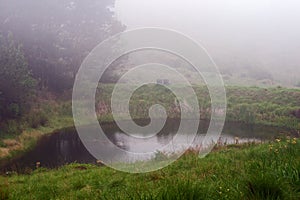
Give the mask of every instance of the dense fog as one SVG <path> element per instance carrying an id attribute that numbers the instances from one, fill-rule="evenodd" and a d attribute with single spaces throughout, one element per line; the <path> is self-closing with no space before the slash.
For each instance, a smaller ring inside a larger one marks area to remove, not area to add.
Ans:
<path id="1" fill-rule="evenodd" d="M 299 78 L 300 70 L 300 27 L 300 3 L 296 0 L 215 0 L 150 0 L 90 0 L 86 1 L 74 0 L 46 0 L 42 1 L 32 0 L 21 1 L 13 0 L 0 0 L 0 35 L 6 36 L 10 33 L 16 44 L 21 44 L 27 61 L 34 77 L 39 80 L 40 87 L 52 88 L 57 91 L 71 88 L 76 73 L 83 60 L 95 46 L 105 39 L 117 33 L 127 30 L 143 27 L 159 27 L 173 29 L 191 37 L 203 45 L 207 50 L 218 66 L 228 84 L 242 84 L 246 81 L 247 85 L 263 84 L 270 85 L 299 86 L 300 82 Z M 116 66 L 115 69 L 127 67 L 123 62 L 123 66 Z M 110 76 L 108 81 L 112 81 Z"/>
<path id="2" fill-rule="evenodd" d="M 300 30 L 299 26 L 300 22 L 300 2 L 296 0 L 217 0 L 166 0 L 162 1 L 158 0 L 117 0 L 115 9 L 119 20 L 126 25 L 128 29 L 140 27 L 162 27 L 177 30 L 195 39 L 203 45 L 214 59 L 223 73 L 228 74 L 236 73 L 241 74 L 246 73 L 250 73 L 255 75 L 260 73 L 265 74 L 266 78 L 271 77 L 285 84 L 293 85 L 299 81 L 300 67 Z"/>

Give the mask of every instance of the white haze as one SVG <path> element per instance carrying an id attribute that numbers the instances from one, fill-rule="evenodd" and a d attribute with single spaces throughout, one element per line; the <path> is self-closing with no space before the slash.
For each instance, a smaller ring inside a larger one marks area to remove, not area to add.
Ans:
<path id="1" fill-rule="evenodd" d="M 174 29 L 188 35 L 204 45 L 221 69 L 243 69 L 252 68 L 266 70 L 270 72 L 275 78 L 289 84 L 292 84 L 300 80 L 300 0 L 117 0 L 115 9 L 117 17 L 130 29 L 141 27 L 162 27 Z"/>

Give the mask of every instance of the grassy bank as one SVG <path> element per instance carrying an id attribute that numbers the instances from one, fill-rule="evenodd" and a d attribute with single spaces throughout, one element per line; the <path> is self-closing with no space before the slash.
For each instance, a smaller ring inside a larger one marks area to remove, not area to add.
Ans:
<path id="1" fill-rule="evenodd" d="M 292 115 L 291 112 L 300 108 L 300 89 L 290 89 L 277 87 L 273 88 L 243 87 L 235 87 L 231 86 L 226 88 L 227 92 L 228 105 L 227 116 L 227 121 L 241 122 L 249 124 L 259 124 L 285 127 L 291 129 L 300 130 L 300 120 Z M 40 136 L 47 134 L 62 128 L 73 126 L 71 100 L 61 100 L 61 99 L 47 96 L 36 102 L 33 110 L 25 116 L 18 120 L 9 120 L 2 129 L 0 126 L 0 159 L 12 157 L 33 147 Z M 180 117 L 175 102 L 175 97 L 171 92 L 164 88 L 159 86 L 144 86 L 136 91 L 133 95 L 130 102 L 130 111 L 133 118 L 147 118 L 149 109 L 153 104 L 160 103 L 166 108 L 169 117 L 175 118 Z M 110 101 L 113 85 L 108 84 L 100 86 L 97 97 L 96 111 L 100 121 L 113 121 L 110 108 Z M 205 86 L 196 86 L 195 90 L 199 100 L 199 104 L 202 119 L 209 119 L 211 114 L 209 99 L 209 94 Z"/>
<path id="2" fill-rule="evenodd" d="M 226 86 L 227 100 L 227 112 L 226 121 L 241 122 L 248 124 L 256 124 L 277 126 L 296 130 L 300 130 L 300 120 L 291 114 L 294 111 L 300 109 L 300 89 L 291 89 L 279 87 L 269 88 L 250 87 L 230 86 Z M 130 101 L 130 112 L 133 118 L 147 118 L 149 108 L 155 104 L 162 104 L 166 109 L 168 116 L 176 118 L 180 116 L 174 94 L 169 90 L 161 86 L 151 86 L 147 85 L 140 88 L 134 93 Z M 199 101 L 199 106 L 202 119 L 210 119 L 211 113 L 211 108 L 209 92 L 205 86 L 194 86 L 194 89 Z M 108 105 L 110 105 L 111 94 L 113 90 L 114 85 L 104 85 L 99 88 L 99 95 L 97 95 L 97 101 L 100 102 L 99 110 L 105 114 L 111 112 Z M 184 87 L 170 85 L 170 87 L 176 87 L 185 91 Z M 184 98 L 188 99 L 191 97 L 187 96 Z"/>
<path id="3" fill-rule="evenodd" d="M 106 167 L 99 167 L 92 165 L 84 165 L 72 164 L 55 170 L 39 169 L 27 175 L 16 175 L 12 174 L 5 177 L 0 177 L 0 199 L 120 199 L 300 199 L 300 141 L 296 139 L 281 139 L 268 144 L 257 145 L 253 144 L 246 144 L 239 146 L 230 146 L 217 149 L 203 159 L 199 159 L 195 153 L 191 152 L 187 153 L 177 161 L 171 165 L 159 171 L 143 174 L 131 174 L 119 172 Z"/>
<path id="4" fill-rule="evenodd" d="M 62 101 L 46 100 L 38 101 L 31 112 L 19 119 L 15 120 L 10 120 L 6 122 L 2 128 L 0 136 L 0 164 L 6 160 L 18 155 L 29 150 L 34 147 L 39 138 L 44 135 L 49 134 L 57 130 L 64 128 L 73 126 L 73 120 L 71 110 L 71 102 Z"/>

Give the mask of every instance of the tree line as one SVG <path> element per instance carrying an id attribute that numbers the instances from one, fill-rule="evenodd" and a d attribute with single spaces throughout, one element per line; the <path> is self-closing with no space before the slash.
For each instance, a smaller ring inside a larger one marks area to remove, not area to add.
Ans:
<path id="1" fill-rule="evenodd" d="M 115 0 L 88 0 L 84 1 L 80 0 L 48 0 L 44 1 L 34 0 L 0 0 L 0 122 L 6 119 L 17 118 L 19 117 L 30 108 L 32 98 L 36 91 L 49 91 L 53 93 L 60 93 L 72 88 L 74 79 L 82 61 L 95 46 L 108 37 L 124 30 L 125 28 L 116 18 L 113 11 Z M 108 77 L 106 81 L 110 81 L 112 77 Z"/>

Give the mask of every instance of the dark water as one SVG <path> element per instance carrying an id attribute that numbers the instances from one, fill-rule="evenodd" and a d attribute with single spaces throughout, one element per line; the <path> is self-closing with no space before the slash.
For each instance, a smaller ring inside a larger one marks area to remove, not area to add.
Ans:
<path id="1" fill-rule="evenodd" d="M 29 152 L 2 165 L 0 170 L 1 172 L 14 171 L 23 172 L 27 169 L 34 169 L 37 162 L 40 162 L 42 167 L 55 168 L 70 163 L 96 163 L 96 160 L 86 149 L 79 138 L 74 128 L 69 128 L 44 137 L 40 140 L 35 148 Z M 147 140 L 142 140 L 138 143 L 130 137 L 122 132 L 114 123 L 103 124 L 102 127 L 110 141 L 122 148 L 129 151 L 136 152 L 141 152 L 149 150 L 154 150 L 158 144 L 164 145 L 171 141 L 179 126 L 179 121 L 175 120 L 168 120 L 165 126 L 159 134 Z M 235 142 L 235 138 L 239 136 L 239 142 L 259 141 L 263 141 L 272 139 L 283 133 L 288 134 L 289 131 L 273 127 L 248 125 L 236 123 L 226 123 L 220 141 L 223 143 L 230 144 Z M 199 137 L 206 132 L 208 125 L 207 121 L 200 124 L 199 133 Z M 136 123 L 140 125 L 145 125 L 149 122 L 146 120 L 140 120 Z M 197 138 L 193 144 L 195 147 L 198 143 Z"/>

